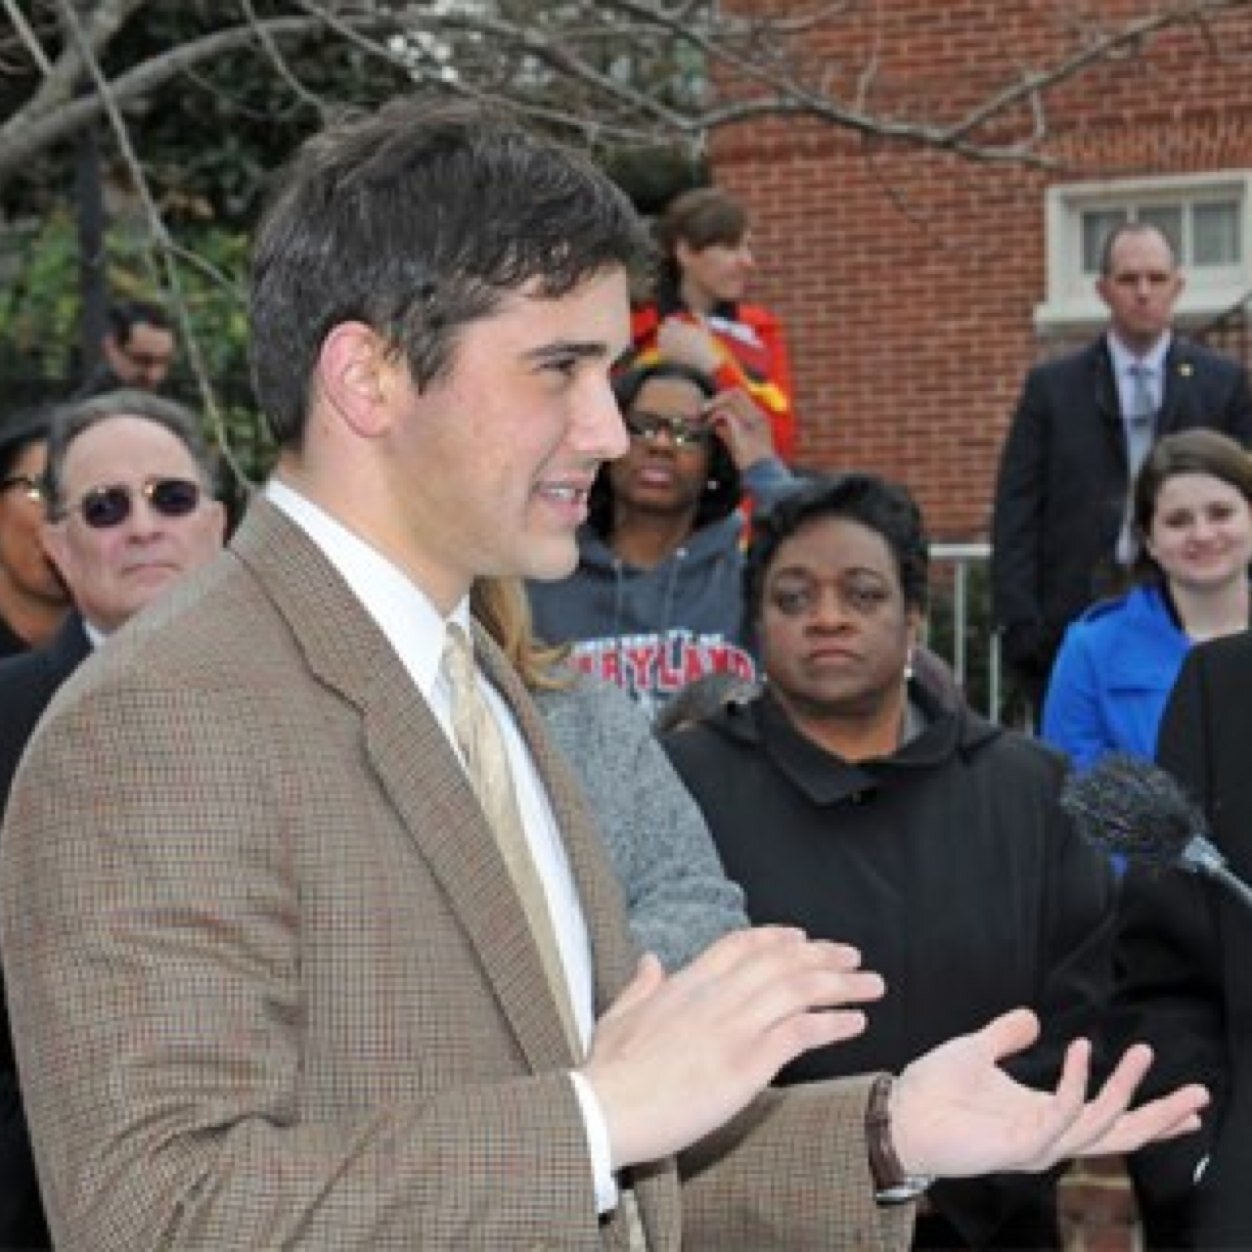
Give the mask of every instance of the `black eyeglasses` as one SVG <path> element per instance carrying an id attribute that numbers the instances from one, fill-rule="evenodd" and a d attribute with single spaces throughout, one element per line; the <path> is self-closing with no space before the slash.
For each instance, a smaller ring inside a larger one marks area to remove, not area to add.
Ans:
<path id="1" fill-rule="evenodd" d="M 170 518 L 186 516 L 195 511 L 200 503 L 202 488 L 195 481 L 176 478 L 152 478 L 137 489 L 122 484 L 97 487 L 84 494 L 79 501 L 65 511 L 78 511 L 87 525 L 96 529 L 107 529 L 121 524 L 130 516 L 136 491 L 144 497 L 158 514 Z"/>
<path id="2" fill-rule="evenodd" d="M 15 474 L 0 481 L 0 491 L 7 491 L 16 487 L 21 487 L 24 495 L 32 502 L 39 503 L 44 499 L 44 489 L 39 479 L 27 474 Z"/>
<path id="3" fill-rule="evenodd" d="M 713 436 L 713 427 L 699 421 L 693 422 L 682 418 L 665 416 L 640 410 L 633 410 L 624 414 L 624 420 L 628 433 L 634 438 L 656 443 L 663 433 L 668 435 L 675 449 L 690 446 L 707 446 Z"/>

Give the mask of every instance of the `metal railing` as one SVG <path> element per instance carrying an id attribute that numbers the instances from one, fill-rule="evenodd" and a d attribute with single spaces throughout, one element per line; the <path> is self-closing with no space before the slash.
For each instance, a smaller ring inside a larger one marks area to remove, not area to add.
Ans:
<path id="1" fill-rule="evenodd" d="M 932 586 L 934 590 L 925 641 L 950 663 L 957 683 L 989 719 L 997 723 L 1001 719 L 1005 696 L 999 636 L 994 630 L 990 604 L 988 572 L 990 544 L 985 542 L 935 543 L 930 546 Z"/>

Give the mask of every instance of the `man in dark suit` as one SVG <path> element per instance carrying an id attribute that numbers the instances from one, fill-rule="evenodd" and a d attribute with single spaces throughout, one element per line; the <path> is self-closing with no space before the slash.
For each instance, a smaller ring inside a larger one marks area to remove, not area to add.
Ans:
<path id="1" fill-rule="evenodd" d="M 1168 240 L 1155 227 L 1129 222 L 1112 231 L 1105 243 L 1097 290 L 1111 313 L 1107 333 L 1077 353 L 1034 367 L 1029 373 L 1003 449 L 994 498 L 991 570 L 995 619 L 1002 634 L 1004 657 L 1038 707 L 1065 627 L 1114 582 L 1134 556 L 1128 521 L 1130 486 L 1150 442 L 1163 435 L 1199 425 L 1216 429 L 1246 445 L 1252 442 L 1252 396 L 1244 368 L 1172 333 L 1172 317 L 1184 281 Z"/>
<path id="2" fill-rule="evenodd" d="M 212 497 L 211 464 L 194 415 L 181 406 L 147 393 L 122 391 L 68 404 L 53 414 L 48 434 L 47 463 L 40 487 L 47 514 L 42 537 L 76 605 L 49 644 L 0 663 L 0 813 L 4 811 L 15 770 L 33 730 L 59 687 L 104 638 L 111 634 L 185 572 L 207 562 L 221 549 L 224 511 Z M 23 1114 L 6 1008 L 0 998 L 0 1117 L 0 1249 L 50 1248 Z"/>
<path id="3" fill-rule="evenodd" d="M 107 1252 L 153 1247 L 387 1249 L 648 1248 L 887 1248 L 907 1241 L 909 1214 L 884 1202 L 917 1193 L 920 1174 L 1042 1167 L 1076 1150 L 1118 1150 L 1196 1126 L 1205 1094 L 1192 1088 L 1127 1114 L 1148 1055 L 1131 1052 L 1096 1102 L 1084 1105 L 1086 1049 L 1074 1048 L 1058 1093 L 1038 1094 L 1013 1083 L 997 1061 L 1033 1038 L 1033 1018 L 1019 1011 L 931 1053 L 905 1071 L 786 1093 L 763 1089 L 799 1051 L 853 1036 L 882 985 L 850 949 L 777 927 L 730 934 L 673 977 L 631 949 L 620 893 L 581 793 L 515 671 L 468 611 L 477 576 L 560 577 L 574 567 L 576 533 L 598 465 L 627 446 L 608 371 L 629 342 L 627 274 L 645 240 L 623 194 L 590 165 L 477 108 L 402 99 L 319 134 L 303 148 L 264 215 L 252 258 L 251 341 L 258 396 L 282 449 L 277 470 L 222 557 L 180 586 L 75 674 L 37 730 L 15 783 L 0 847 L 0 939 L 39 1170 L 57 1246 Z"/>

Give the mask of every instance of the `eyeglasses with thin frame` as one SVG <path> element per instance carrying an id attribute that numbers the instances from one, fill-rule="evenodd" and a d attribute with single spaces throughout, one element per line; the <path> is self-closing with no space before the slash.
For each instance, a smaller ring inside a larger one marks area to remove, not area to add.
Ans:
<path id="1" fill-rule="evenodd" d="M 44 498 L 44 489 L 40 480 L 32 475 L 22 473 L 9 476 L 0 481 L 0 491 L 8 491 L 17 487 L 22 488 L 22 494 L 33 503 L 41 503 Z"/>
<path id="2" fill-rule="evenodd" d="M 702 421 L 692 421 L 679 417 L 672 417 L 635 409 L 624 413 L 624 421 L 628 432 L 632 438 L 656 444 L 663 433 L 667 435 L 675 448 L 691 446 L 707 447 L 713 436 L 713 428 Z"/>
<path id="3" fill-rule="evenodd" d="M 77 512 L 88 526 L 94 529 L 108 529 L 122 524 L 131 514 L 136 493 L 141 495 L 155 512 L 166 518 L 176 518 L 190 515 L 198 508 L 202 497 L 202 487 L 192 479 L 172 478 L 149 478 L 138 489 L 124 484 L 105 485 L 91 489 L 72 505 L 66 507 L 65 513 Z"/>

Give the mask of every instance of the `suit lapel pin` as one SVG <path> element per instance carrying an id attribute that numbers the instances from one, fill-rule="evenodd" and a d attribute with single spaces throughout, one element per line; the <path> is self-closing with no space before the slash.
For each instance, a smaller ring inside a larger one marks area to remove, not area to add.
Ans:
<path id="1" fill-rule="evenodd" d="M 1193 371 L 1193 365 L 1189 362 L 1181 362 L 1178 367 L 1178 373 L 1184 378 L 1192 376 Z"/>

